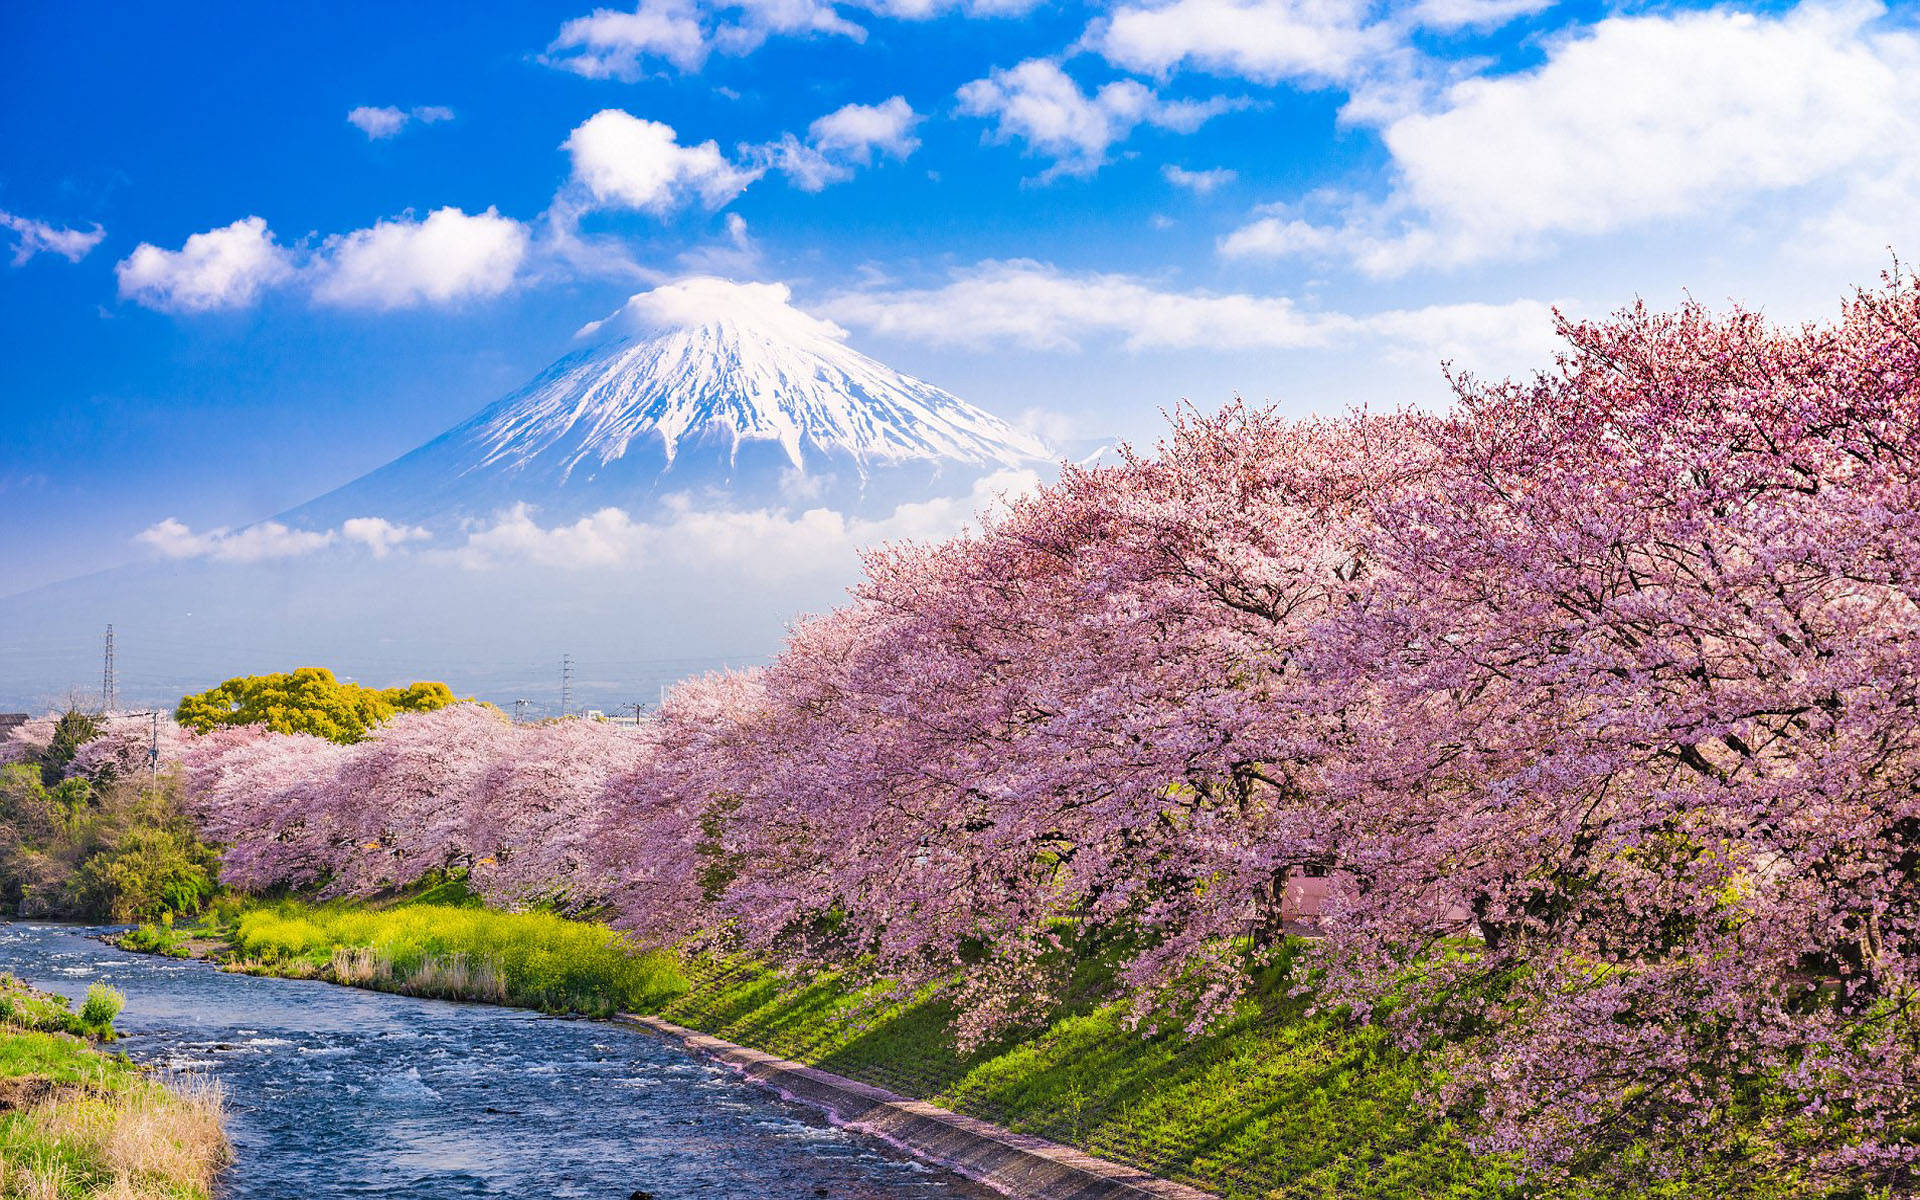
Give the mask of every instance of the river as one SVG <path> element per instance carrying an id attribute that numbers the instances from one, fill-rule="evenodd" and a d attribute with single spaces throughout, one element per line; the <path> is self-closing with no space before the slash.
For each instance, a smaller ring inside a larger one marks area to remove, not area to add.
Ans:
<path id="1" fill-rule="evenodd" d="M 625 1200 L 638 1190 L 664 1200 L 770 1200 L 827 1196 L 843 1200 L 985 1198 L 993 1193 L 890 1152 L 660 1040 L 607 1023 L 549 1017 L 520 1010 L 403 997 L 318 983 L 227 974 L 204 962 L 139 955 L 112 949 L 72 925 L 0 923 L 0 970 L 76 1000 L 96 981 L 127 994 L 117 1048 L 139 1062 L 210 1075 L 224 1085 L 235 1159 L 220 1194 L 233 1200 L 316 1200 L 323 1197 L 442 1198 L 474 1196 Z"/>

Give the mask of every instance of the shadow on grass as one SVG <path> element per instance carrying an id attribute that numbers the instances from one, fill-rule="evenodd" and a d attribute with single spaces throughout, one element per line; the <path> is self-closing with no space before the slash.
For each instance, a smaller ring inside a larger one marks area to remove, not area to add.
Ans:
<path id="1" fill-rule="evenodd" d="M 709 962 L 694 968 L 691 990 L 666 1008 L 669 1019 L 878 1086 L 923 1098 L 1021 1132 L 1034 1133 L 1231 1197 L 1489 1197 L 1503 1194 L 1509 1181 L 1503 1165 L 1473 1158 L 1450 1128 L 1427 1117 L 1416 1098 L 1427 1080 L 1422 1063 L 1392 1051 L 1382 1032 L 1331 1013 L 1313 1014 L 1278 981 L 1226 1026 L 1202 1037 L 1145 1033 L 1130 1027 L 1120 1006 L 1094 1003 L 1098 988 L 1078 979 L 1065 1003 L 1045 1021 L 964 1054 L 955 1048 L 953 1005 L 936 989 L 903 1001 L 875 1000 L 883 991 L 831 973 L 797 980 L 749 964 Z"/>

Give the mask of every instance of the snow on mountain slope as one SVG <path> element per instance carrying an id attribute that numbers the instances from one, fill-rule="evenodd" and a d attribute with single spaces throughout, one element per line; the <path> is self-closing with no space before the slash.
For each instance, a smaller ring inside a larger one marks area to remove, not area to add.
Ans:
<path id="1" fill-rule="evenodd" d="M 795 310 L 784 287 L 701 278 L 656 288 L 583 332 L 588 343 L 520 390 L 411 453 L 290 513 L 237 530 L 192 530 L 166 515 L 137 540 L 155 558 L 0 601 L 0 706 L 43 708 L 71 685 L 73 664 L 95 663 L 100 629 L 113 623 L 135 700 L 158 703 L 238 674 L 319 662 L 372 682 L 444 677 L 460 691 L 501 699 L 550 696 L 563 653 L 582 663 L 581 692 L 603 706 L 629 702 L 686 673 L 764 660 L 796 613 L 833 607 L 860 573 L 859 548 L 886 539 L 944 537 L 1005 490 L 1046 474 L 1053 461 L 1039 441 L 934 386 L 902 375 L 849 348 L 842 330 Z"/>
<path id="2" fill-rule="evenodd" d="M 411 520 L 480 515 L 509 503 L 530 502 L 549 512 L 585 511 L 610 504 L 637 510 L 655 495 L 683 491 L 722 493 L 733 506 L 768 503 L 782 495 L 880 503 L 919 497 L 936 482 L 961 486 L 985 471 L 1047 463 L 1049 450 L 1036 438 L 934 386 L 895 371 L 845 345 L 846 331 L 792 307 L 787 287 L 697 276 L 636 295 L 616 314 L 581 331 L 596 344 L 561 359 L 527 386 L 407 456 L 287 515 L 305 523 L 368 513 Z"/>

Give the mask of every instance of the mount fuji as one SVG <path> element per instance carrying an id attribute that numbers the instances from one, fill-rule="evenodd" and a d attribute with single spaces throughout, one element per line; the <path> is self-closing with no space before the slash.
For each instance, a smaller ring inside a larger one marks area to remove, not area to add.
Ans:
<path id="1" fill-rule="evenodd" d="M 365 515 L 424 524 L 481 518 L 516 503 L 532 503 L 544 517 L 570 517 L 611 507 L 642 514 L 665 494 L 744 509 L 797 502 L 864 514 L 966 488 L 983 473 L 1048 465 L 1053 456 L 1039 439 L 933 385 L 893 370 L 846 345 L 846 331 L 792 307 L 786 286 L 695 277 L 636 295 L 617 313 L 580 331 L 590 345 L 559 360 L 526 386 L 425 445 L 358 480 L 280 516 L 289 526 L 322 527 Z"/>
<path id="2" fill-rule="evenodd" d="M 316 499 L 244 528 L 195 531 L 168 517 L 139 535 L 146 560 L 0 599 L 0 707 L 43 707 L 98 678 L 101 631 L 114 626 L 124 699 L 161 705 L 235 675 L 318 663 L 370 684 L 442 678 L 460 693 L 557 709 L 561 658 L 571 656 L 576 701 L 609 709 L 653 697 L 659 685 L 709 668 L 763 661 L 796 615 L 837 605 L 860 574 L 860 549 L 881 541 L 948 536 L 1004 492 L 1034 485 L 1058 462 L 1038 439 L 939 388 L 895 371 L 849 347 L 845 330 L 795 308 L 785 286 L 700 277 L 656 287 L 580 331 L 580 345 L 525 386 L 424 445 Z"/>

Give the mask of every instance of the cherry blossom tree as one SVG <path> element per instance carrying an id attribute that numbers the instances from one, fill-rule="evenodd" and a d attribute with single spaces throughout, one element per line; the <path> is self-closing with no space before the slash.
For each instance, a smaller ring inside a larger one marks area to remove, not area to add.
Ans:
<path id="1" fill-rule="evenodd" d="M 455 867 L 492 901 L 605 912 L 652 944 L 711 945 L 776 960 L 864 968 L 907 986 L 961 975 L 962 1033 L 976 1038 L 1045 1005 L 1072 953 L 1100 952 L 1138 1017 L 1201 1028 L 1230 1011 L 1281 940 L 1288 884 L 1324 876 L 1327 896 L 1301 983 L 1446 1061 L 1442 1105 L 1490 1151 L 1513 1153 L 1541 1185 L 1686 1176 L 1735 1190 L 1747 1175 L 1913 1189 L 1920 1123 L 1920 361 L 1920 284 L 1903 277 L 1851 301 L 1832 325 L 1780 330 L 1753 313 L 1630 312 L 1561 328 L 1568 347 L 1556 369 L 1526 382 L 1457 379 L 1452 409 L 1293 422 L 1251 406 L 1177 415 L 1158 449 L 1062 477 L 946 543 L 877 548 L 849 604 L 798 624 L 769 667 L 686 682 L 638 731 L 582 720 L 519 728 L 471 703 L 391 718 L 353 747 L 239 728 L 187 739 L 180 752 L 201 826 L 226 846 L 229 882 L 364 892 Z"/>
<path id="2" fill-rule="evenodd" d="M 169 717 L 109 715 L 99 718 L 100 730 L 94 737 L 81 744 L 67 770 L 70 776 L 79 775 L 98 781 L 131 778 L 165 772 L 177 766 L 182 750 L 181 728 Z"/>
<path id="3" fill-rule="evenodd" d="M 10 730 L 6 739 L 0 742 L 0 765 L 11 763 L 37 763 L 53 740 L 57 718 L 57 713 L 40 718 L 31 718 Z"/>
<path id="4" fill-rule="evenodd" d="M 473 703 L 457 703 L 439 710 L 398 714 L 373 727 L 366 738 L 337 760 L 337 774 L 320 796 L 338 850 L 330 889 L 339 894 L 361 894 L 406 884 L 433 870 L 468 868 L 492 850 L 481 847 L 487 826 L 501 817 L 486 812 L 479 797 L 484 776 L 516 751 L 520 733 L 496 709 Z"/>
<path id="5" fill-rule="evenodd" d="M 1920 289 L 1907 281 L 1850 303 L 1837 327 L 1778 331 L 1754 314 L 1633 313 L 1562 329 L 1570 347 L 1558 372 L 1529 384 L 1462 385 L 1457 409 L 1426 424 L 1440 460 L 1417 487 L 1387 494 L 1375 510 L 1379 596 L 1341 636 L 1346 672 L 1377 679 L 1384 699 L 1329 807 L 1347 893 L 1329 916 L 1328 945 L 1350 995 L 1369 998 L 1412 961 L 1429 961 L 1409 1036 L 1462 1035 L 1454 1096 L 1484 1114 L 1482 1141 L 1548 1171 L 1679 1171 L 1712 1154 L 1731 1169 L 1798 1161 L 1815 1172 L 1902 1188 L 1912 1183 L 1920 1034 L 1913 991 L 1920 962 L 1920 728 L 1914 721 L 1920 672 L 1920 525 L 1913 516 L 1920 477 Z M 1472 933 L 1474 953 L 1435 957 L 1436 937 Z"/>

